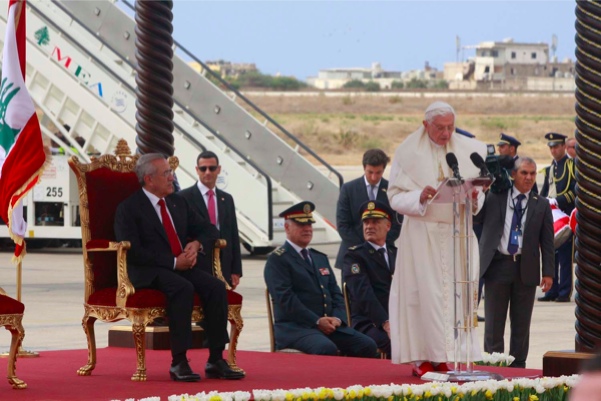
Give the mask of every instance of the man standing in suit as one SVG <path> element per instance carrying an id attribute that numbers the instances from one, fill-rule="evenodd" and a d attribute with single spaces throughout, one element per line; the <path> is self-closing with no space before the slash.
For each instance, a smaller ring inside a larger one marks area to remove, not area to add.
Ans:
<path id="1" fill-rule="evenodd" d="M 363 159 L 364 176 L 343 184 L 341 188 L 337 206 L 337 228 L 342 240 L 334 267 L 342 268 L 343 259 L 349 247 L 364 242 L 362 222 L 357 213 L 361 205 L 368 200 L 377 200 L 389 205 L 388 198 L 386 192 L 388 188 L 388 181 L 382 177 L 390 158 L 381 149 L 371 149 L 364 152 Z M 387 245 L 394 245 L 394 241 L 399 237 L 402 221 L 402 215 L 395 214 L 392 220 L 392 227 L 387 236 Z"/>
<path id="2" fill-rule="evenodd" d="M 227 240 L 227 246 L 221 250 L 221 265 L 223 276 L 234 289 L 238 286 L 242 273 L 242 268 L 240 244 L 234 201 L 229 193 L 216 188 L 217 179 L 221 171 L 217 155 L 210 151 L 203 151 L 197 158 L 196 172 L 200 180 L 194 185 L 177 193 L 186 199 L 199 214 L 214 225 L 219 230 L 220 238 Z M 212 268 L 209 264 L 211 270 L 206 272 L 212 275 Z M 202 267 L 208 264 L 201 264 Z"/>
<path id="3" fill-rule="evenodd" d="M 391 349 L 390 338 L 390 325 L 388 315 L 388 307 L 390 290 L 396 257 L 396 247 L 386 245 L 386 237 L 391 228 L 391 221 L 394 215 L 393 211 L 385 203 L 378 201 L 368 201 L 361 206 L 359 213 L 363 222 L 364 243 L 349 248 L 345 256 L 342 269 L 343 281 L 347 287 L 347 295 L 350 300 L 350 305 L 353 328 L 367 335 L 373 339 L 380 350 L 389 358 Z"/>
<path id="4" fill-rule="evenodd" d="M 543 292 L 549 291 L 553 283 L 554 269 L 554 238 L 552 213 L 547 199 L 534 193 L 532 189 L 536 179 L 536 165 L 533 159 L 521 156 L 516 162 L 512 174 L 514 187 L 499 193 L 488 192 L 483 208 L 477 217 L 483 224 L 482 236 L 479 244 L 480 254 L 480 275 L 484 278 L 486 291 L 485 306 L 485 333 L 484 348 L 486 352 L 504 352 L 504 333 L 508 307 L 511 327 L 510 353 L 515 359 L 511 366 L 525 368 L 528 352 L 531 319 L 537 284 L 541 286 Z M 542 280 L 541 277 L 541 254 L 542 256 Z"/>
<path id="5" fill-rule="evenodd" d="M 569 216 L 575 206 L 575 188 L 576 184 L 574 159 L 569 158 L 566 152 L 565 135 L 556 133 L 549 133 L 544 136 L 548 141 L 548 145 L 554 160 L 550 165 L 544 169 L 544 183 L 540 193 L 543 196 L 548 198 L 550 204 L 556 206 Z M 569 302 L 572 293 L 573 247 L 572 234 L 569 239 L 555 251 L 555 280 L 552 287 L 545 296 L 537 298 L 543 302 L 553 301 L 560 302 Z"/>
<path id="6" fill-rule="evenodd" d="M 172 362 L 169 374 L 174 381 L 200 381 L 200 375 L 194 373 L 188 363 L 187 353 L 192 341 L 191 318 L 195 291 L 201 299 L 207 324 L 206 333 L 209 345 L 209 357 L 205 370 L 207 378 L 240 379 L 245 375 L 232 370 L 222 356 L 226 344 L 229 340 L 227 332 L 227 296 L 225 286 L 223 282 L 195 268 L 198 253 L 202 253 L 201 240 L 214 240 L 219 237 L 216 228 L 195 213 L 183 198 L 173 195 L 173 171 L 162 154 L 153 153 L 141 156 L 136 165 L 136 176 L 143 187 L 119 205 L 115 217 L 115 232 L 117 241 L 128 241 L 132 244 L 127 256 L 129 278 L 136 289 L 153 288 L 163 292 L 167 299 L 167 314 L 169 322 Z"/>
<path id="7" fill-rule="evenodd" d="M 347 326 L 343 297 L 326 255 L 311 248 L 307 248 L 312 239 L 313 233 L 312 225 L 315 221 L 312 215 L 315 206 L 312 202 L 303 201 L 282 212 L 279 216 L 285 218 L 286 243 L 270 254 L 265 265 L 264 278 L 273 301 L 275 322 L 274 329 L 276 349 L 293 348 L 308 354 L 327 355 L 337 355 L 339 349 L 345 355 L 360 357 L 376 357 L 377 346 L 372 339 Z"/>

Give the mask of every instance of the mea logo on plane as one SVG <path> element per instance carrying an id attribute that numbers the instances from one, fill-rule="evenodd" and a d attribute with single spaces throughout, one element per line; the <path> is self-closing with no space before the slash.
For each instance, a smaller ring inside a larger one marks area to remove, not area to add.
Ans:
<path id="1" fill-rule="evenodd" d="M 58 45 L 55 44 L 51 54 L 61 66 L 62 64 L 65 69 L 71 73 L 81 82 L 101 98 L 105 99 L 103 91 L 103 86 L 101 82 L 92 82 L 92 76 L 90 72 L 84 69 L 82 65 L 75 63 L 72 57 L 66 54 L 61 49 Z M 128 107 L 125 100 L 127 96 L 124 92 L 120 91 L 113 95 L 111 101 L 113 109 L 121 114 Z M 47 27 L 45 26 L 35 32 L 35 37 L 39 46 L 46 46 L 50 44 L 50 35 Z"/>

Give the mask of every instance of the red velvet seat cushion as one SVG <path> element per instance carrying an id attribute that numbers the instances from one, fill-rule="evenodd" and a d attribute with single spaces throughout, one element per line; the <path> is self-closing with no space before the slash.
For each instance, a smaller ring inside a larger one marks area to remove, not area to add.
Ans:
<path id="1" fill-rule="evenodd" d="M 228 298 L 228 305 L 242 305 L 242 295 L 232 290 L 228 290 L 227 292 Z"/>
<path id="2" fill-rule="evenodd" d="M 133 308 L 141 308 L 166 307 L 166 298 L 164 294 L 157 290 L 153 289 L 140 289 L 128 298 L 126 307 Z M 114 307 L 116 306 L 116 288 L 107 288 L 95 292 L 90 296 L 87 303 L 91 305 Z M 241 305 L 242 301 L 242 296 L 234 291 L 228 290 L 228 301 L 229 305 Z M 194 306 L 202 306 L 200 299 L 196 293 L 194 296 Z"/>
<path id="3" fill-rule="evenodd" d="M 12 298 L 5 295 L 0 295 L 0 314 L 23 314 L 24 310 L 24 304 Z"/>

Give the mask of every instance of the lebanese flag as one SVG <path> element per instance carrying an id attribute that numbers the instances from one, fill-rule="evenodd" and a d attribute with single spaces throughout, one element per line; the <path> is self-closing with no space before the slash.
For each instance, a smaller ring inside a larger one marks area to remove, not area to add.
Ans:
<path id="1" fill-rule="evenodd" d="M 13 260 L 16 263 L 22 260 L 25 253 L 24 235 L 27 228 L 23 215 L 22 199 L 39 180 L 49 157 L 44 150 L 41 131 L 33 103 L 25 85 L 25 48 L 26 42 L 25 31 L 25 0 L 10 0 L 3 54 L 2 71 L 0 91 L 0 218 L 7 224 L 9 234 L 16 244 Z"/>

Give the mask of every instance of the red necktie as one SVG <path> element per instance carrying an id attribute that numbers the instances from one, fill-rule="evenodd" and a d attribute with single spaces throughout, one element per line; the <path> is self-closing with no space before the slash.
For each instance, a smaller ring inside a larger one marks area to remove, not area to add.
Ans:
<path id="1" fill-rule="evenodd" d="M 214 194 L 214 192 L 211 188 L 208 192 L 208 205 L 207 205 L 209 217 L 212 224 L 216 226 L 217 225 L 216 218 L 216 208 Z"/>
<path id="2" fill-rule="evenodd" d="M 160 199 L 158 203 L 160 207 L 160 211 L 163 225 L 167 235 L 173 255 L 177 257 L 182 253 L 182 247 L 170 217 L 167 211 L 164 200 Z"/>

